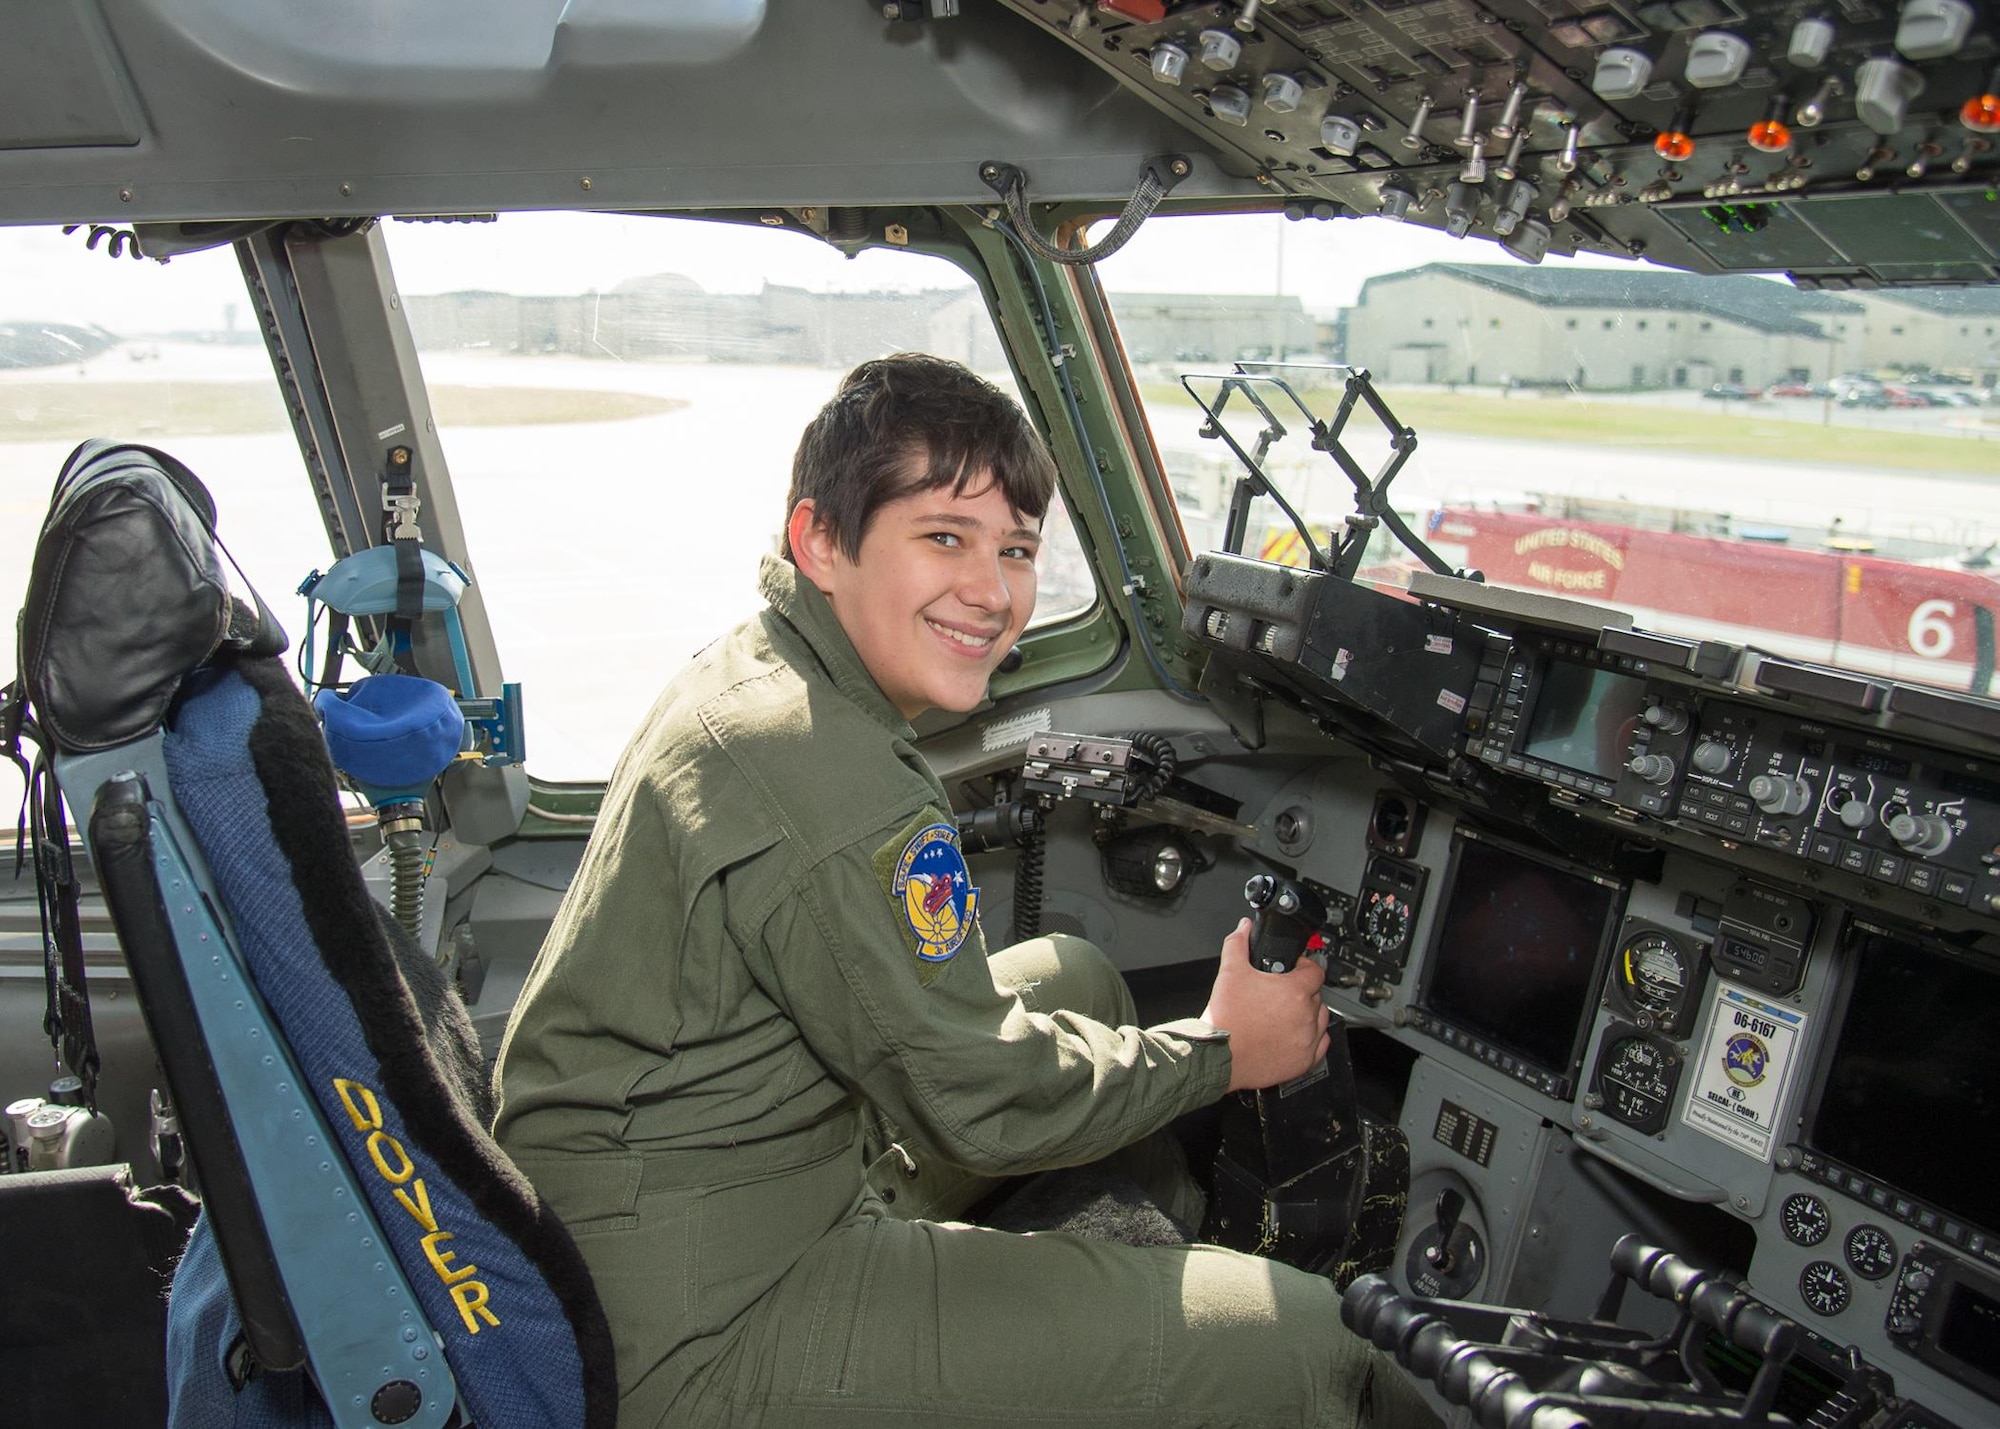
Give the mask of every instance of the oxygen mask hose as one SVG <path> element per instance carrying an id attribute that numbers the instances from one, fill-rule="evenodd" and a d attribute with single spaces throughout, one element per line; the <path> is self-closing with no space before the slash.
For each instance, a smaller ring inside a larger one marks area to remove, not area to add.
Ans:
<path id="1" fill-rule="evenodd" d="M 415 938 L 419 936 L 423 917 L 423 905 L 430 855 L 425 839 L 426 823 L 422 802 L 388 804 L 378 810 L 378 823 L 388 855 L 391 878 L 390 909 L 397 922 Z"/>

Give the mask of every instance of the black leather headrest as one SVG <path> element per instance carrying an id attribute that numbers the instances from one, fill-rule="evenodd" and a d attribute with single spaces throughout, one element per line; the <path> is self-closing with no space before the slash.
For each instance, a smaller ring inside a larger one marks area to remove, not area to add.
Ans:
<path id="1" fill-rule="evenodd" d="M 215 504 L 199 480 L 175 458 L 146 446 L 93 439 L 75 449 L 63 466 L 35 552 L 18 634 L 22 681 L 43 732 L 62 753 L 85 753 L 122 744 L 158 728 L 184 678 L 223 651 L 268 657 L 286 649 L 287 638 L 260 597 L 250 590 L 251 607 L 232 597 L 222 564 L 227 558 L 215 537 Z"/>

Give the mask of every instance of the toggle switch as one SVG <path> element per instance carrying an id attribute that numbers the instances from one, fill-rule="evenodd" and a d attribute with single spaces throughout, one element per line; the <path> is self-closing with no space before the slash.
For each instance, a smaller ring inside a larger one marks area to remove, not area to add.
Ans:
<path id="1" fill-rule="evenodd" d="M 1813 128 L 1820 124 L 1825 117 L 1832 103 L 1844 90 L 1839 78 L 1828 76 L 1820 84 L 1812 97 L 1797 110 L 1794 116 L 1794 123 L 1802 128 Z"/>
<path id="2" fill-rule="evenodd" d="M 1403 147 L 1410 150 L 1419 150 L 1425 147 L 1427 142 L 1422 132 L 1429 119 L 1434 102 L 1431 96 L 1425 94 L 1420 100 L 1407 131 L 1399 140 Z"/>

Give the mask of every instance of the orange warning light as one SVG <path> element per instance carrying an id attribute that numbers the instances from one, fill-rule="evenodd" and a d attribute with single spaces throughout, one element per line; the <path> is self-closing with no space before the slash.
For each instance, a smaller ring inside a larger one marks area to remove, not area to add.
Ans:
<path id="1" fill-rule="evenodd" d="M 1671 162 L 1682 162 L 1693 156 L 1696 146 L 1693 137 L 1677 128 L 1660 131 L 1654 142 L 1656 153 L 1662 158 Z"/>
<path id="2" fill-rule="evenodd" d="M 1767 119 L 1752 124 L 1747 131 L 1747 140 L 1751 147 L 1767 153 L 1782 152 L 1790 147 L 1792 139 L 1790 127 L 1780 119 Z"/>
<path id="3" fill-rule="evenodd" d="M 1966 129 L 1980 133 L 1990 133 L 2000 131 L 2000 94 L 1986 93 L 1969 97 L 1960 110 L 1960 122 Z"/>

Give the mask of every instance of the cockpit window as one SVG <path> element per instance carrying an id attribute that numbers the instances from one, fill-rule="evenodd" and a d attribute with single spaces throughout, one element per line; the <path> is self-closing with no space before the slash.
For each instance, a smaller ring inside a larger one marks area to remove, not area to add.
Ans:
<path id="1" fill-rule="evenodd" d="M 1497 248 L 1379 219 L 1291 222 L 1275 215 L 1153 218 L 1125 250 L 1099 267 L 1194 549 L 1214 548 L 1241 465 L 1221 440 L 1208 437 L 1182 374 L 1275 370 L 1331 417 L 1345 376 L 1300 370 L 1315 363 L 1360 365 L 1419 444 L 1392 487 L 1392 503 L 1452 567 L 1481 569 L 1491 582 L 1628 610 L 1642 627 L 1978 693 L 1992 693 L 2000 590 L 2000 509 L 1988 486 L 2000 463 L 2000 289 L 1800 290 L 1782 279 L 1699 276 L 1604 258 L 1521 264 Z M 1321 545 L 1352 508 L 1353 486 L 1311 441 L 1294 409 L 1265 463 Z M 1273 502 L 1254 508 L 1245 553 L 1303 565 L 1306 545 Z M 1389 456 L 1383 430 L 1358 416 L 1350 430 L 1359 464 L 1373 474 Z M 1379 532 L 1364 573 L 1394 583 L 1416 564 Z"/>
<path id="2" fill-rule="evenodd" d="M 235 256 L 228 248 L 183 255 L 164 265 L 128 256 L 123 235 L 79 229 L 0 229 L 0 262 L 10 277 L 0 294 L 0 610 L 0 681 L 12 680 L 16 665 L 14 613 L 25 593 L 31 556 L 62 461 L 82 439 L 99 436 L 156 445 L 187 463 L 215 496 L 221 538 L 297 643 L 303 628 L 303 607 L 292 594 L 306 573 L 329 564 L 329 546 Z M 11 830 L 21 783 L 12 765 L 0 761 L 0 807 Z"/>
<path id="3" fill-rule="evenodd" d="M 914 348 L 964 361 L 1009 391 L 1015 390 L 984 300 L 965 273 L 937 257 L 870 250 L 851 260 L 815 238 L 735 224 L 597 215 L 510 215 L 485 226 L 390 224 L 388 244 L 507 678 L 525 685 L 531 772 L 549 780 L 603 778 L 658 691 L 689 656 L 758 608 L 757 560 L 775 547 L 798 433 L 857 361 Z M 1067 513 L 1058 506 L 1047 519 L 1037 625 L 1066 620 L 1092 607 L 1096 588 Z"/>

